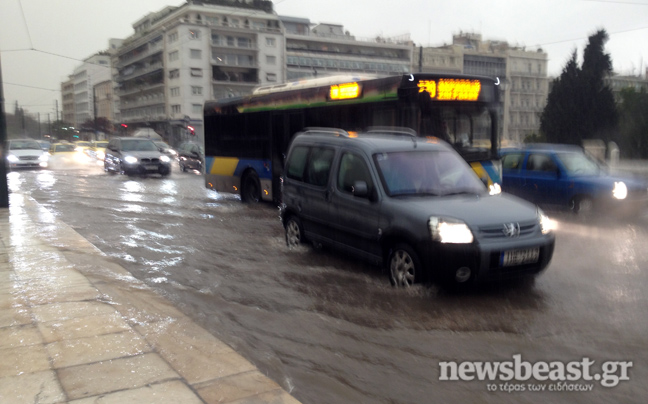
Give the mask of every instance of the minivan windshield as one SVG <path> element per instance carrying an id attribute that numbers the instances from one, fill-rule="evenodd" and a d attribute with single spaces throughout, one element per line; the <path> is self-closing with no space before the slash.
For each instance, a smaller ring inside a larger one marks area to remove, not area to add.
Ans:
<path id="1" fill-rule="evenodd" d="M 123 139 L 121 143 L 122 151 L 159 151 L 156 145 L 151 140 L 147 139 Z"/>
<path id="2" fill-rule="evenodd" d="M 481 194 L 486 192 L 485 186 L 463 159 L 454 152 L 441 150 L 420 151 L 413 150 L 407 151 L 392 152 L 375 154 L 374 159 L 387 194 L 391 196 L 410 195 L 433 195 L 438 196 L 467 193 L 474 194 Z"/>

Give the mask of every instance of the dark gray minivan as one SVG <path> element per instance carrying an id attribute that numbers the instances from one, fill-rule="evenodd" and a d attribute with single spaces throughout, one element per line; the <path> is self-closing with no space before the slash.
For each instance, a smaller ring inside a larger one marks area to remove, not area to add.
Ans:
<path id="1" fill-rule="evenodd" d="M 282 183 L 281 217 L 286 231 L 286 240 L 289 247 L 305 242 L 330 246 L 374 263 L 387 265 L 392 285 L 409 286 L 420 281 L 439 281 L 445 284 L 466 284 L 481 280 L 537 275 L 548 265 L 553 254 L 555 240 L 549 220 L 535 205 L 506 194 L 491 195 L 469 165 L 447 144 L 438 138 L 421 138 L 407 128 L 374 128 L 364 133 L 350 134 L 343 130 L 330 128 L 310 128 L 295 136 L 289 148 Z"/>

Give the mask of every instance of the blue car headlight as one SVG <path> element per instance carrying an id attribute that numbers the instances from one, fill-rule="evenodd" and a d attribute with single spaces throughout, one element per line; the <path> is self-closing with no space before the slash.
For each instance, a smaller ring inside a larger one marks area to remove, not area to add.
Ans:
<path id="1" fill-rule="evenodd" d="M 613 197 L 617 199 L 622 200 L 626 198 L 628 193 L 627 188 L 627 187 L 624 182 L 620 181 L 622 182 L 615 182 L 614 185 L 613 192 L 612 190 Z"/>

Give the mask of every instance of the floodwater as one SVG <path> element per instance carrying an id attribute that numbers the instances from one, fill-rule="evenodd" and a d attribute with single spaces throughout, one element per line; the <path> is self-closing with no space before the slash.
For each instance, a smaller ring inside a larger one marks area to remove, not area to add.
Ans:
<path id="1" fill-rule="evenodd" d="M 287 250 L 277 208 L 266 204 L 251 206 L 241 204 L 237 197 L 204 189 L 202 176 L 175 169 L 168 178 L 144 178 L 105 174 L 101 168 L 87 163 L 62 165 L 49 170 L 9 172 L 9 190 L 28 194 L 121 265 L 163 295 L 210 332 L 234 348 L 303 403 L 313 403 L 532 402 L 642 402 L 648 394 L 648 348 L 646 313 L 648 306 L 648 218 L 645 214 L 631 221 L 603 220 L 594 224 L 580 222 L 565 214 L 557 213 L 557 241 L 554 258 L 548 270 L 535 280 L 493 285 L 461 293 L 448 293 L 433 285 L 421 285 L 406 291 L 392 288 L 383 270 L 328 251 L 305 247 Z M 518 353 L 527 361 L 580 361 L 586 357 L 597 361 L 634 361 L 628 379 L 613 387 L 604 387 L 597 381 L 578 380 L 569 383 L 594 384 L 592 392 L 518 392 L 488 391 L 488 380 L 440 381 L 439 361 L 509 361 Z"/>

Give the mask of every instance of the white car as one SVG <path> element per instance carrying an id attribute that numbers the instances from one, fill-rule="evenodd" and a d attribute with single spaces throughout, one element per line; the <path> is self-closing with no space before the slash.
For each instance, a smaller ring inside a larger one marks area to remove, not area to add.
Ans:
<path id="1" fill-rule="evenodd" d="M 10 169 L 21 168 L 46 168 L 48 165 L 49 153 L 43 150 L 38 141 L 31 139 L 8 139 L 7 164 Z"/>

